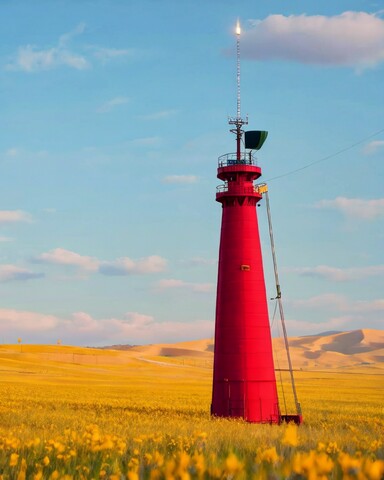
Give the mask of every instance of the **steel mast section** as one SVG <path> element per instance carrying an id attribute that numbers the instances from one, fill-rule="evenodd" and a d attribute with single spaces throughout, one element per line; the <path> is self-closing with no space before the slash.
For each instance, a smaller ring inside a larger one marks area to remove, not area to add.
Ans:
<path id="1" fill-rule="evenodd" d="M 237 81 L 237 113 L 236 117 L 230 117 L 228 123 L 231 125 L 235 125 L 235 128 L 230 131 L 236 134 L 236 141 L 237 147 L 236 152 L 238 161 L 241 157 L 241 140 L 243 132 L 242 127 L 248 124 L 248 116 L 244 119 L 241 118 L 241 75 L 240 52 L 240 42 L 241 28 L 239 18 L 236 25 L 236 35 L 237 39 L 236 43 L 237 61 L 236 75 Z"/>

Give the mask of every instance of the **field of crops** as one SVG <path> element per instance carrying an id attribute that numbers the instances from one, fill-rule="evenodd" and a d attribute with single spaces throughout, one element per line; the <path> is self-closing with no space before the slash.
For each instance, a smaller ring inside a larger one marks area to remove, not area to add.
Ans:
<path id="1" fill-rule="evenodd" d="M 384 376 L 378 371 L 366 369 L 352 372 L 318 372 L 300 371 L 296 373 L 297 387 L 306 422 L 299 428 L 292 425 L 253 425 L 242 422 L 211 418 L 209 412 L 211 389 L 211 368 L 174 361 L 168 363 L 166 358 L 143 358 L 128 353 L 66 347 L 22 346 L 0 346 L 0 480 L 47 479 L 251 479 L 384 479 Z"/>

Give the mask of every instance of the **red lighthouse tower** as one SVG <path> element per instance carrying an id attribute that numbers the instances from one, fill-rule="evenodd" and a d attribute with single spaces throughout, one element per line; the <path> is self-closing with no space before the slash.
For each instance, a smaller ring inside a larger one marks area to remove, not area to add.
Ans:
<path id="1" fill-rule="evenodd" d="M 219 258 L 216 311 L 213 389 L 211 411 L 213 415 L 224 417 L 239 417 L 251 422 L 259 422 L 280 423 L 280 416 L 273 358 L 271 337 L 256 206 L 262 197 L 254 183 L 261 175 L 261 169 L 257 164 L 252 151 L 261 148 L 268 132 L 257 131 L 245 132 L 245 148 L 242 152 L 243 126 L 248 123 L 248 119 L 242 119 L 240 112 L 240 62 L 239 47 L 240 27 L 238 23 L 236 31 L 237 37 L 237 117 L 229 119 L 229 124 L 233 126 L 232 132 L 236 134 L 237 151 L 219 157 L 217 177 L 225 183 L 217 188 L 216 200 L 222 204 L 222 219 Z"/>

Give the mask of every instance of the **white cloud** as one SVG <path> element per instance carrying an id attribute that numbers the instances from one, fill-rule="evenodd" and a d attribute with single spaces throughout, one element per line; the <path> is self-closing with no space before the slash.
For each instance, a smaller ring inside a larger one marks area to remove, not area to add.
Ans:
<path id="1" fill-rule="evenodd" d="M 302 299 L 289 302 L 294 308 L 315 309 L 336 309 L 339 311 L 344 311 L 349 308 L 349 303 L 347 298 L 343 295 L 331 293 L 319 295 L 306 299 Z"/>
<path id="2" fill-rule="evenodd" d="M 120 96 L 121 97 L 116 97 L 106 102 L 97 109 L 98 113 L 105 113 L 109 112 L 116 107 L 119 106 L 126 104 L 130 101 L 128 97 Z"/>
<path id="3" fill-rule="evenodd" d="M 344 295 L 328 293 L 304 299 L 287 302 L 295 309 L 307 309 L 311 310 L 315 309 L 328 310 L 332 310 L 338 312 L 352 314 L 360 313 L 379 312 L 384 311 L 384 299 L 362 300 L 352 300 Z"/>
<path id="4" fill-rule="evenodd" d="M 192 184 L 197 182 L 198 178 L 196 175 L 168 175 L 163 178 L 163 183 L 170 184 Z"/>
<path id="5" fill-rule="evenodd" d="M 67 44 L 75 37 L 83 33 L 85 28 L 85 24 L 80 24 L 72 31 L 61 35 L 56 46 L 48 48 L 39 48 L 33 45 L 28 45 L 19 47 L 16 57 L 13 63 L 7 65 L 5 69 L 12 70 L 18 70 L 28 72 L 35 72 L 44 70 L 48 70 L 59 67 L 64 66 L 79 70 L 83 70 L 91 66 L 84 56 L 80 55 L 69 50 Z"/>
<path id="6" fill-rule="evenodd" d="M 141 274 L 145 274 L 163 272 L 166 268 L 167 260 L 157 255 L 153 255 L 148 257 L 142 258 L 135 261 L 127 257 L 120 258 L 111 262 L 101 262 L 99 268 L 99 272 L 105 275 L 118 275 Z"/>
<path id="7" fill-rule="evenodd" d="M 21 150 L 20 149 L 16 147 L 12 147 L 12 148 L 7 149 L 5 153 L 5 156 L 9 158 L 13 158 L 19 156 L 19 155 L 21 152 Z"/>
<path id="8" fill-rule="evenodd" d="M 384 299 L 362 300 L 349 299 L 347 296 L 331 293 L 329 293 L 300 300 L 286 302 L 290 314 L 287 318 L 286 322 L 290 336 L 297 335 L 313 334 L 331 330 L 350 330 L 362 328 L 382 329 L 383 316 L 384 310 Z M 322 321 L 314 320 L 313 312 L 316 312 L 316 316 L 320 315 L 323 319 Z"/>
<path id="9" fill-rule="evenodd" d="M 129 311 L 120 318 L 113 317 L 98 319 L 86 312 L 76 312 L 65 318 L 33 312 L 7 309 L 0 309 L 0 333 L 6 341 L 15 342 L 20 336 L 24 343 L 55 343 L 59 337 L 64 344 L 91 345 L 134 344 L 173 342 L 186 340 L 212 337 L 214 325 L 213 321 L 203 320 L 198 319 L 192 322 L 174 321 L 158 322 L 153 316 L 133 311 Z"/>
<path id="10" fill-rule="evenodd" d="M 355 314 L 349 314 L 337 316 L 332 316 L 321 322 L 315 322 L 311 320 L 306 320 L 290 319 L 286 320 L 289 336 L 315 335 L 323 332 L 334 331 L 350 331 L 365 328 L 382 330 L 382 315 L 368 316 L 366 311 Z"/>
<path id="11" fill-rule="evenodd" d="M 91 62 L 84 54 L 75 52 L 69 45 L 76 37 L 84 33 L 85 29 L 85 24 L 81 23 L 71 31 L 63 34 L 59 38 L 56 45 L 44 48 L 28 44 L 19 47 L 14 60 L 5 67 L 8 70 L 31 72 L 43 71 L 64 66 L 78 70 L 83 70 L 91 67 Z M 131 56 L 135 53 L 135 49 L 125 49 L 107 48 L 95 46 L 83 46 L 82 50 L 87 51 L 89 56 L 90 51 L 94 58 L 103 64 L 107 63 L 109 60 L 127 56 Z"/>
<path id="12" fill-rule="evenodd" d="M 365 313 L 363 312 L 384 312 L 384 299 L 375 299 L 377 300 L 361 301 L 357 301 L 353 303 L 354 311 Z"/>
<path id="13" fill-rule="evenodd" d="M 0 309 L 0 332 L 3 334 L 11 335 L 15 332 L 14 339 L 14 343 L 19 335 L 23 336 L 33 332 L 41 333 L 56 328 L 60 321 L 57 317 L 34 312 L 9 309 Z"/>
<path id="14" fill-rule="evenodd" d="M 177 114 L 177 110 L 169 109 L 171 110 L 166 110 L 155 112 L 149 114 L 143 115 L 140 116 L 141 119 L 146 120 L 156 120 L 167 119 Z"/>
<path id="15" fill-rule="evenodd" d="M 136 53 L 135 49 L 122 49 L 108 48 L 92 46 L 94 47 L 89 47 L 94 50 L 94 56 L 103 63 L 105 63 L 112 59 L 129 56 L 131 57 Z"/>
<path id="16" fill-rule="evenodd" d="M 336 66 L 353 66 L 361 69 L 370 66 L 374 66 L 384 60 L 384 20 L 372 13 L 347 11 L 339 15 L 328 17 L 320 15 L 310 16 L 304 14 L 296 16 L 272 15 L 263 20 L 255 20 L 251 21 L 252 28 L 244 32 L 242 36 L 242 55 L 249 58 L 259 60 L 283 60 L 294 61 L 303 63 Z"/>
<path id="17" fill-rule="evenodd" d="M 22 160 L 26 159 L 30 162 L 36 160 L 45 159 L 49 157 L 49 152 L 45 150 L 35 151 L 28 151 L 21 147 L 17 147 L 13 146 L 15 147 L 11 147 L 4 151 L 2 158 L 8 162 L 16 161 L 22 159 Z"/>
<path id="18" fill-rule="evenodd" d="M 217 259 L 210 259 L 199 257 L 193 257 L 192 259 L 186 260 L 181 261 L 181 264 L 184 265 L 191 267 L 208 266 L 212 266 L 217 264 Z"/>
<path id="19" fill-rule="evenodd" d="M 215 285 L 211 283 L 193 283 L 192 285 L 191 283 L 192 289 L 192 291 L 200 293 L 211 293 L 215 291 Z"/>
<path id="20" fill-rule="evenodd" d="M 372 141 L 366 145 L 365 146 L 363 149 L 363 154 L 366 155 L 372 155 L 381 150 L 384 148 L 384 140 L 374 140 L 376 141 Z"/>
<path id="21" fill-rule="evenodd" d="M 99 266 L 99 262 L 96 258 L 87 256 L 83 256 L 74 252 L 61 248 L 57 248 L 42 254 L 35 258 L 35 261 L 41 263 L 55 264 L 59 265 L 74 266 L 79 268 L 90 272 L 97 271 Z"/>
<path id="22" fill-rule="evenodd" d="M 117 276 L 136 274 L 149 274 L 161 272 L 166 270 L 167 260 L 158 255 L 153 255 L 134 260 L 128 257 L 119 258 L 113 261 L 102 261 L 94 257 L 81 255 L 75 252 L 61 248 L 57 248 L 41 254 L 33 259 L 34 262 L 39 263 L 51 264 L 75 267 L 85 272 L 92 273 L 99 273 L 104 275 Z"/>
<path id="23" fill-rule="evenodd" d="M 44 70 L 49 70 L 61 66 L 65 66 L 80 70 L 86 69 L 90 66 L 88 62 L 84 57 L 56 47 L 45 50 L 39 50 L 34 46 L 29 45 L 18 48 L 18 52 L 17 57 L 14 63 L 7 66 L 7 70 L 19 70 L 27 72 L 34 72 Z"/>
<path id="24" fill-rule="evenodd" d="M 78 24 L 74 29 L 69 32 L 62 34 L 59 38 L 59 42 L 58 42 L 60 47 L 64 47 L 74 38 L 84 33 L 86 27 L 85 23 L 81 22 L 83 23 Z"/>
<path id="25" fill-rule="evenodd" d="M 157 285 L 160 289 L 165 289 L 182 288 L 187 287 L 188 283 L 181 280 L 173 279 L 163 279 L 158 282 Z"/>
<path id="26" fill-rule="evenodd" d="M 6 224 L 22 222 L 30 222 L 31 220 L 31 216 L 27 213 L 23 211 L 19 210 L 0 210 L 0 224 Z"/>
<path id="27" fill-rule="evenodd" d="M 41 273 L 36 273 L 26 269 L 12 265 L 6 264 L 8 265 L 0 265 L 0 282 L 18 281 L 22 281 L 41 278 L 45 275 Z"/>
<path id="28" fill-rule="evenodd" d="M 176 289 L 183 289 L 198 293 L 210 293 L 214 291 L 215 285 L 210 283 L 200 283 L 186 282 L 182 280 L 176 279 L 163 279 L 157 282 L 156 287 L 161 290 Z"/>
<path id="29" fill-rule="evenodd" d="M 316 203 L 314 207 L 321 209 L 328 208 L 337 210 L 348 217 L 353 217 L 354 219 L 371 220 L 377 217 L 384 215 L 384 198 L 367 200 L 366 199 L 354 198 L 338 197 L 333 200 L 322 200 Z"/>
<path id="30" fill-rule="evenodd" d="M 315 267 L 303 267 L 288 269 L 285 270 L 297 273 L 302 276 L 317 277 L 332 281 L 339 282 L 358 280 L 369 277 L 374 276 L 384 275 L 384 265 L 376 265 L 364 267 L 344 268 L 345 269 L 324 265 L 320 265 Z"/>

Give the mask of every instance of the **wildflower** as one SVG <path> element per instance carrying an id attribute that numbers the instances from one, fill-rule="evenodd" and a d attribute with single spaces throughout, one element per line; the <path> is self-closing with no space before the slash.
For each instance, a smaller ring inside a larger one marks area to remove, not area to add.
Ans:
<path id="1" fill-rule="evenodd" d="M 199 476 L 203 476 L 205 469 L 205 462 L 204 455 L 200 453 L 195 453 L 192 458 L 194 465 L 195 468 Z"/>
<path id="2" fill-rule="evenodd" d="M 48 466 L 50 462 L 50 461 L 48 456 L 45 456 L 42 461 L 42 462 L 44 466 Z"/>
<path id="3" fill-rule="evenodd" d="M 279 460 L 279 456 L 278 455 L 275 447 L 270 448 L 258 453 L 257 459 L 260 463 L 264 461 L 270 463 L 275 463 Z"/>
<path id="4" fill-rule="evenodd" d="M 175 478 L 174 474 L 176 465 L 174 460 L 173 459 L 166 461 L 164 468 L 165 479 L 168 480 L 174 480 Z"/>
<path id="5" fill-rule="evenodd" d="M 155 451 L 153 456 L 154 462 L 158 467 L 162 467 L 164 463 L 164 456 L 157 451 Z"/>
<path id="6" fill-rule="evenodd" d="M 225 466 L 226 472 L 227 472 L 234 475 L 242 471 L 244 466 L 242 462 L 240 462 L 236 455 L 234 453 L 230 453 L 226 459 L 225 462 Z"/>
<path id="7" fill-rule="evenodd" d="M 20 470 L 17 477 L 17 480 L 26 480 L 26 476 L 27 464 L 25 459 L 23 458 L 22 457 L 21 463 Z"/>
<path id="8" fill-rule="evenodd" d="M 284 433 L 283 440 L 282 438 L 282 443 L 285 445 L 292 446 L 294 447 L 298 445 L 298 442 L 297 427 L 294 423 L 289 423 Z"/>
<path id="9" fill-rule="evenodd" d="M 329 442 L 329 443 L 326 449 L 327 453 L 331 454 L 336 453 L 338 453 L 340 451 L 336 442 Z"/>
<path id="10" fill-rule="evenodd" d="M 345 453 L 339 453 L 338 460 L 343 472 L 344 476 L 343 478 L 347 479 L 357 477 L 361 470 L 361 459 L 353 458 L 349 454 Z"/>
<path id="11" fill-rule="evenodd" d="M 367 475 L 369 479 L 374 480 L 381 480 L 384 476 L 384 461 L 382 460 L 370 460 L 370 459 L 365 462 L 364 469 L 364 471 Z"/>
<path id="12" fill-rule="evenodd" d="M 326 454 L 322 452 L 316 455 L 315 460 L 316 468 L 318 473 L 323 474 L 327 474 L 331 472 L 334 466 L 334 463 L 330 457 Z"/>
<path id="13" fill-rule="evenodd" d="M 12 453 L 10 457 L 9 466 L 13 467 L 17 465 L 18 463 L 19 455 L 16 453 Z"/>
<path id="14" fill-rule="evenodd" d="M 153 469 L 155 470 L 151 470 L 150 476 L 150 480 L 160 480 L 161 478 L 161 474 L 159 470 L 157 469 Z"/>
<path id="15" fill-rule="evenodd" d="M 297 452 L 294 456 L 292 462 L 292 470 L 296 473 L 300 475 L 306 475 L 306 473 L 314 470 L 315 452 L 311 450 L 309 453 L 305 452 Z"/>
<path id="16" fill-rule="evenodd" d="M 187 453 L 183 452 L 181 452 L 178 458 L 178 467 L 176 471 L 176 477 L 181 479 L 182 480 L 189 480 L 190 476 L 188 472 L 188 468 L 190 463 L 190 457 Z"/>
<path id="17" fill-rule="evenodd" d="M 381 440 L 374 440 L 373 442 L 372 440 L 370 447 L 370 451 L 374 452 L 375 451 L 382 447 L 383 444 L 382 444 Z"/>
<path id="18" fill-rule="evenodd" d="M 22 470 L 18 473 L 17 480 L 26 480 L 26 471 Z"/>

